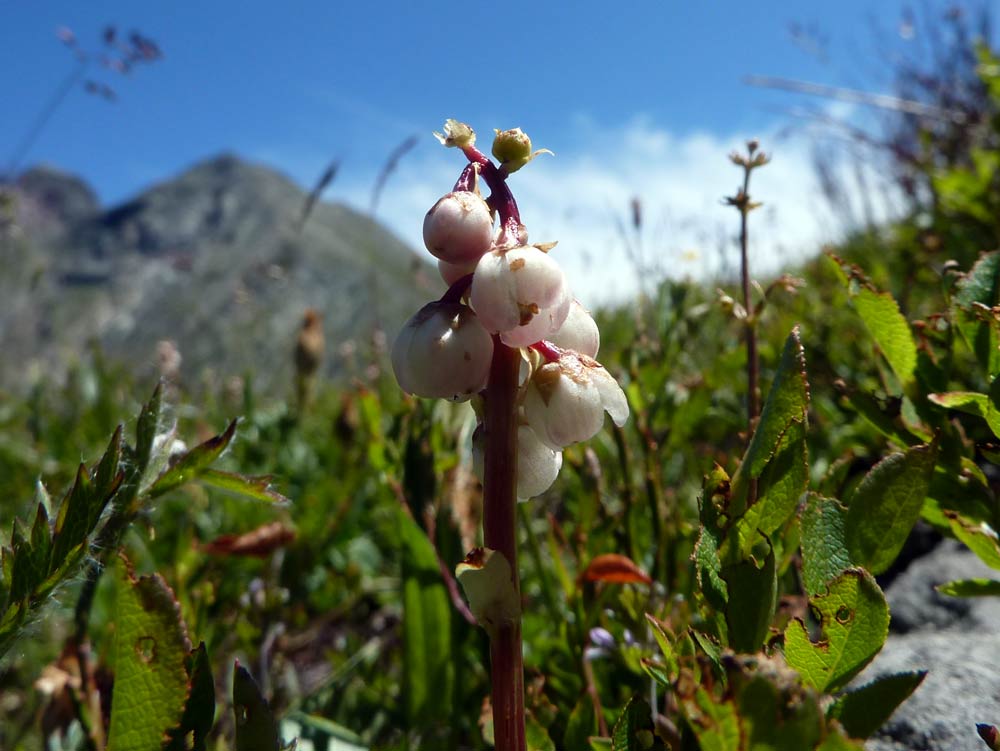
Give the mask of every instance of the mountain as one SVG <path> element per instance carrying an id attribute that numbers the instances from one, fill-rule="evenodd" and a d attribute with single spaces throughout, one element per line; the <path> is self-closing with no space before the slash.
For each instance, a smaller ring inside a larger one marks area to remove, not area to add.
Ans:
<path id="1" fill-rule="evenodd" d="M 352 373 L 351 351 L 365 352 L 379 326 L 390 334 L 441 287 L 422 260 L 404 243 L 372 219 L 344 205 L 319 202 L 303 225 L 300 219 L 307 195 L 290 180 L 272 169 L 225 154 L 202 163 L 116 207 L 103 211 L 84 181 L 49 168 L 36 168 L 21 175 L 13 188 L 14 219 L 0 235 L 0 385 L 15 389 L 37 370 L 57 374 L 96 340 L 109 358 L 130 363 L 142 376 L 155 374 L 157 345 L 162 340 L 174 341 L 182 357 L 181 376 L 192 383 L 210 371 L 219 377 L 253 371 L 256 384 L 280 387 L 291 381 L 293 348 L 305 309 L 318 309 L 326 334 L 325 376 L 337 378 Z"/>

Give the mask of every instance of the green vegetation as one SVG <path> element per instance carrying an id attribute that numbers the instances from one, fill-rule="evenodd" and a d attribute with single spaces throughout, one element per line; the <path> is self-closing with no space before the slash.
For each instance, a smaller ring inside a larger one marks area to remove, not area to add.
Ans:
<path id="1" fill-rule="evenodd" d="M 890 571 L 918 520 L 963 543 L 994 569 L 1000 569 L 1000 511 L 996 483 L 1000 451 L 1000 251 L 994 251 L 1000 191 L 988 146 L 975 146 L 965 163 L 934 170 L 935 207 L 877 231 L 866 232 L 758 294 L 754 304 L 764 408 L 747 441 L 745 327 L 738 308 L 697 285 L 667 281 L 638 306 L 603 312 L 601 361 L 625 387 L 633 419 L 565 452 L 564 469 L 552 490 L 519 508 L 529 749 L 855 750 L 920 683 L 922 673 L 902 673 L 859 687 L 851 682 L 880 650 L 891 614 L 875 576 Z M 0 745 L 4 748 L 230 748 L 272 751 L 295 735 L 322 748 L 488 749 L 491 738 L 487 634 L 473 625 L 450 572 L 478 540 L 481 497 L 468 457 L 474 418 L 467 408 L 405 397 L 376 353 L 363 382 L 317 388 L 308 409 L 296 410 L 274 394 L 195 394 L 139 383 L 95 356 L 63 385 L 42 383 L 25 400 L 0 403 L 0 510 L 5 531 L 0 599 Z M 982 49 L 980 67 L 995 113 L 983 145 L 1000 139 L 1000 61 Z M 944 585 L 948 596 L 996 595 L 1000 582 L 981 578 Z"/>

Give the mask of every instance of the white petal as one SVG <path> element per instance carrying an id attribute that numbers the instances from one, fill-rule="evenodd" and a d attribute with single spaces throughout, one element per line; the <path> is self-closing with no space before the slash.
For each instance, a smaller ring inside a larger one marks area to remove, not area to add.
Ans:
<path id="1" fill-rule="evenodd" d="M 488 207 L 481 197 L 469 191 L 458 191 L 445 195 L 429 210 L 424 220 L 423 233 L 425 245 L 432 254 L 440 259 L 453 264 L 461 264 L 475 261 L 491 248 L 493 236 L 493 220 Z"/>
<path id="2" fill-rule="evenodd" d="M 625 394 L 615 379 L 601 366 L 589 369 L 592 381 L 600 394 L 601 401 L 604 408 L 618 427 L 622 427 L 628 419 L 629 413 L 628 403 Z"/>
<path id="3" fill-rule="evenodd" d="M 539 495 L 547 490 L 554 483 L 562 465 L 562 453 L 546 446 L 529 426 L 523 425 L 518 428 L 517 492 L 519 499 L 526 500 Z"/>
<path id="4" fill-rule="evenodd" d="M 547 339 L 560 348 L 572 350 L 592 358 L 596 357 L 599 350 L 600 340 L 600 334 L 597 324 L 585 308 L 578 301 L 573 300 L 570 306 L 567 317 L 561 327 Z"/>
<path id="5" fill-rule="evenodd" d="M 438 259 L 438 266 L 439 272 L 444 282 L 450 286 L 465 276 L 474 272 L 479 259 L 466 264 L 452 264 Z"/>
<path id="6" fill-rule="evenodd" d="M 571 304 L 571 297 L 567 291 L 561 297 L 555 305 L 543 309 L 527 324 L 501 334 L 502 341 L 509 346 L 516 347 L 525 347 L 545 339 L 549 339 L 558 330 L 567 317 Z"/>

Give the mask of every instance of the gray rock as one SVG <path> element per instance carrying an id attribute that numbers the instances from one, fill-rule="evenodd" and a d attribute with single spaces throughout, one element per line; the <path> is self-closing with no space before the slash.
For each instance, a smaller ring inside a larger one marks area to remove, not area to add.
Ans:
<path id="1" fill-rule="evenodd" d="M 972 553 L 954 541 L 945 541 L 930 554 L 914 562 L 887 590 L 894 629 L 881 653 L 856 682 L 859 686 L 883 675 L 922 669 L 929 671 L 926 680 L 867 745 L 868 751 L 982 751 L 985 747 L 975 731 L 977 722 L 1000 723 L 1000 598 L 976 598 L 957 602 L 934 591 L 935 585 L 956 579 L 998 576 Z"/>

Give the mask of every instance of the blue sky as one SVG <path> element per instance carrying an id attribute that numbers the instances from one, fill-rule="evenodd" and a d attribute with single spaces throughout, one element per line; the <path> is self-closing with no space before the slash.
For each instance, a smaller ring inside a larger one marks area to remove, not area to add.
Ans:
<path id="1" fill-rule="evenodd" d="M 408 240 L 418 238 L 423 213 L 462 167 L 456 152 L 444 152 L 429 135 L 447 116 L 466 120 L 482 134 L 494 127 L 524 127 L 538 146 L 550 147 L 558 156 L 533 164 L 513 178 L 514 189 L 523 176 L 525 201 L 534 198 L 539 229 L 582 241 L 591 256 L 600 255 L 603 241 L 614 242 L 613 220 L 632 194 L 642 196 L 660 222 L 650 242 L 673 243 L 674 252 L 705 257 L 704 239 L 721 217 L 718 196 L 738 179 L 724 155 L 748 136 L 770 137 L 776 156 L 771 180 L 785 207 L 786 244 L 813 243 L 836 228 L 803 216 L 808 148 L 786 134 L 801 128 L 786 112 L 799 101 L 791 95 L 749 87 L 741 81 L 746 74 L 766 74 L 885 91 L 889 82 L 876 54 L 876 36 L 889 52 L 911 46 L 897 34 L 902 3 L 892 0 L 842 0 L 835 5 L 778 1 L 682 3 L 671 0 L 626 3 L 612 10 L 609 3 L 423 3 L 265 2 L 242 0 L 151 2 L 66 0 L 0 4 L 0 86 L 5 104 L 0 124 L 0 164 L 7 164 L 12 147 L 72 67 L 72 56 L 53 36 L 58 25 L 70 27 L 84 44 L 95 49 L 105 24 L 142 31 L 163 47 L 164 59 L 125 78 L 105 73 L 95 77 L 115 87 L 119 99 L 111 104 L 78 89 L 69 96 L 21 165 L 44 161 L 85 176 L 106 203 L 116 202 L 196 161 L 225 150 L 276 166 L 308 185 L 332 157 L 342 159 L 342 171 L 326 196 L 366 207 L 371 186 L 387 154 L 408 135 L 422 136 L 386 189 L 378 215 Z M 829 44 L 826 63 L 794 40 L 791 25 L 818 30 Z"/>

